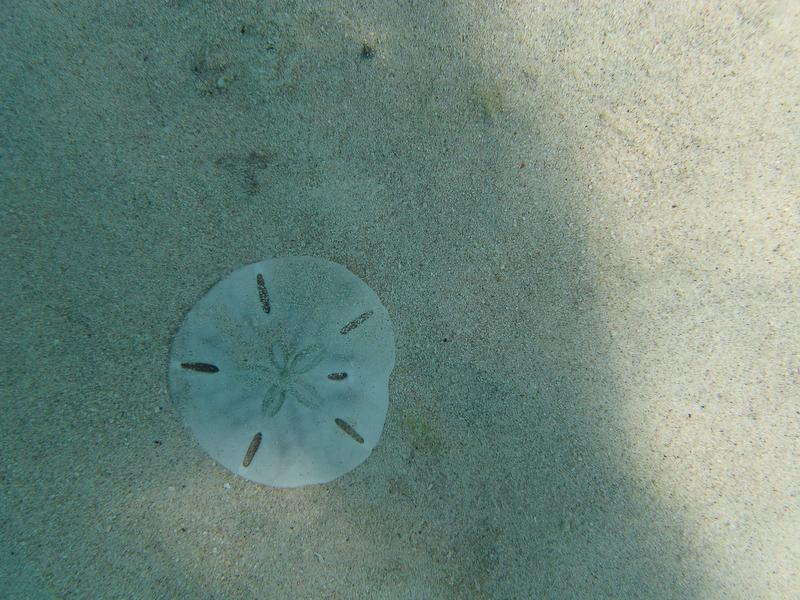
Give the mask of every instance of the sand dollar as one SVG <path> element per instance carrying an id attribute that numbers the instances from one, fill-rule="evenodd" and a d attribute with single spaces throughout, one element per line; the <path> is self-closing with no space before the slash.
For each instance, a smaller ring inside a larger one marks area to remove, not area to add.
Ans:
<path id="1" fill-rule="evenodd" d="M 315 257 L 282 257 L 243 266 L 223 278 L 191 308 L 174 339 L 170 355 L 169 378 L 170 394 L 199 445 L 222 466 L 252 481 L 279 487 L 290 487 L 327 482 L 355 468 L 367 458 L 380 438 L 388 406 L 388 381 L 395 361 L 395 342 L 389 315 L 375 293 L 359 278 L 339 264 Z"/>

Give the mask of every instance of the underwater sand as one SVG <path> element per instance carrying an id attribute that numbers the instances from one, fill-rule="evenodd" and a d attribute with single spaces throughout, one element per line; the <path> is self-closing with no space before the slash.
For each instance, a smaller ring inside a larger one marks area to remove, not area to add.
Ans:
<path id="1" fill-rule="evenodd" d="M 794 2 L 745 2 L 688 8 L 621 3 L 229 2 L 175 2 L 3 2 L 0 11 L 3 75 L 0 127 L 1 256 L 0 589 L 4 598 L 251 599 L 790 598 L 800 587 L 800 328 L 799 9 Z M 186 430 L 167 393 L 168 348 L 183 316 L 216 281 L 239 265 L 285 255 L 314 255 L 343 264 L 376 292 L 391 315 L 398 342 L 384 434 L 367 462 L 330 484 L 281 491 L 246 481 L 214 463 Z"/>

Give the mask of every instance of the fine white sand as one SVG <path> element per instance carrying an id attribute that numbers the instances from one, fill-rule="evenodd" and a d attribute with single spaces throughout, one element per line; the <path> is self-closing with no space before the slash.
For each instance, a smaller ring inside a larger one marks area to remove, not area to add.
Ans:
<path id="1" fill-rule="evenodd" d="M 262 2 L 30 2 L 14 0 L 0 3 L 2 273 L 0 468 L 0 589 L 8 598 L 271 599 L 789 598 L 800 589 L 800 68 L 800 10 L 796 2 L 648 3 L 628 2 Z M 392 316 L 399 343 L 384 437 L 365 464 L 331 484 L 280 491 L 245 481 L 212 462 L 183 427 L 165 386 L 169 344 L 184 314 L 215 281 L 241 264 L 284 255 L 315 255 L 343 264 L 376 291 Z"/>

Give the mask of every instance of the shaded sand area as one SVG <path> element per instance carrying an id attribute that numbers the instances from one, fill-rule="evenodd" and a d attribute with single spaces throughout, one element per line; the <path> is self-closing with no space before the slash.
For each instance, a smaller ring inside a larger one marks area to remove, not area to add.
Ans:
<path id="1" fill-rule="evenodd" d="M 453 2 L 11 2 L 0 4 L 3 73 L 0 172 L 2 208 L 2 418 L 0 422 L 0 588 L 13 597 L 250 599 L 790 598 L 800 587 L 800 321 L 798 4 L 791 2 L 745 2 L 672 9 L 671 3 Z M 384 436 L 367 462 L 329 485 L 274 490 L 236 477 L 209 459 L 185 430 L 166 390 L 169 344 L 184 314 L 219 278 L 242 264 L 284 255 L 315 255 L 343 264 L 376 291 L 392 317 L 398 341 Z"/>

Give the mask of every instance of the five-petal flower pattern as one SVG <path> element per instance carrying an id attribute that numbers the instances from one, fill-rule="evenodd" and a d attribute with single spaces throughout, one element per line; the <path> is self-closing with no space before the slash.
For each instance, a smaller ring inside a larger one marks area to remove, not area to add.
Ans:
<path id="1" fill-rule="evenodd" d="M 275 341 L 269 350 L 269 361 L 265 364 L 267 385 L 261 406 L 263 414 L 269 417 L 276 415 L 281 409 L 286 401 L 295 401 L 302 405 L 312 409 L 319 408 L 322 398 L 313 384 L 308 381 L 310 371 L 324 359 L 324 353 L 322 347 L 315 344 L 305 346 L 295 349 L 280 341 Z"/>

